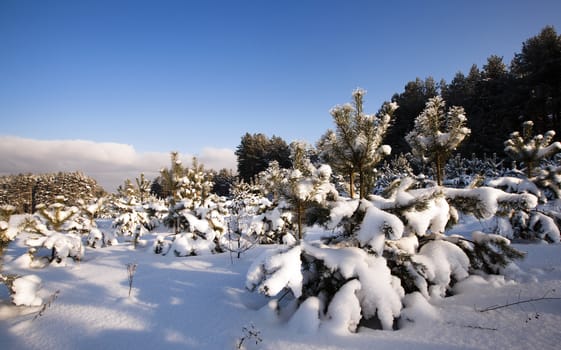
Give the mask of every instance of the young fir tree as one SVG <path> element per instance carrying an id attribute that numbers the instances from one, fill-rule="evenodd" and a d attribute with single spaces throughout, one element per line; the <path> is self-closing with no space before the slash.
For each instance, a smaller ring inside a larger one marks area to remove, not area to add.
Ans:
<path id="1" fill-rule="evenodd" d="M 65 196 L 56 196 L 54 202 L 49 204 L 42 203 L 36 206 L 36 211 L 33 222 L 28 228 L 37 234 L 33 238 L 27 239 L 25 244 L 35 249 L 40 248 L 46 248 L 51 250 L 50 262 L 55 261 L 61 264 L 68 256 L 75 260 L 80 260 L 84 253 L 84 249 L 80 235 L 75 233 L 80 226 L 76 221 L 79 214 L 79 209 L 74 206 L 67 206 Z"/>
<path id="2" fill-rule="evenodd" d="M 523 163 L 525 167 L 526 174 L 529 179 L 536 175 L 535 169 L 539 166 L 540 161 L 545 158 L 549 157 L 561 151 L 561 142 L 552 142 L 555 132 L 551 130 L 542 135 L 533 135 L 533 127 L 534 123 L 530 120 L 523 123 L 522 135 L 517 131 L 513 132 L 505 143 L 505 153 L 515 161 Z"/>
<path id="3" fill-rule="evenodd" d="M 306 150 L 307 146 L 298 142 L 291 143 L 293 169 L 289 173 L 288 182 L 284 194 L 292 204 L 296 217 L 298 233 L 298 239 L 302 239 L 303 229 L 303 222 L 306 209 L 314 205 L 325 206 L 327 201 L 336 199 L 338 195 L 334 185 L 330 183 L 331 169 L 328 165 L 322 165 L 317 168 L 312 164 L 306 155 Z"/>
<path id="4" fill-rule="evenodd" d="M 462 107 L 453 106 L 447 112 L 445 102 L 441 96 L 435 96 L 427 101 L 425 108 L 422 112 L 415 120 L 414 129 L 406 136 L 406 140 L 409 144 L 412 150 L 413 155 L 419 158 L 425 163 L 434 163 L 438 186 L 442 185 L 444 178 L 444 171 L 446 162 L 453 152 L 470 132 L 470 129 L 466 127 L 466 116 Z"/>
<path id="5" fill-rule="evenodd" d="M 163 218 L 163 223 L 167 226 L 174 229 L 175 236 L 184 231 L 192 232 L 192 225 L 189 221 L 189 218 L 196 216 L 196 209 L 205 206 L 205 202 L 209 197 L 211 193 L 213 185 L 211 172 L 205 170 L 203 165 L 199 163 L 197 159 L 193 157 L 191 166 L 188 168 L 183 166 L 181 161 L 177 152 L 172 152 L 171 157 L 171 168 L 161 169 L 161 175 L 163 191 L 167 196 L 168 208 L 168 215 Z"/>
<path id="6" fill-rule="evenodd" d="M 2 259 L 2 254 L 4 249 L 9 243 L 9 242 L 15 238 L 15 235 L 10 232 L 9 222 L 11 216 L 15 211 L 15 207 L 11 205 L 0 205 L 0 259 Z"/>
<path id="7" fill-rule="evenodd" d="M 185 170 L 179 157 L 179 153 L 175 151 L 170 153 L 171 163 L 170 168 L 164 168 L 160 170 L 160 178 L 162 190 L 162 195 L 168 203 L 168 214 L 163 221 L 165 225 L 174 229 L 174 233 L 178 234 L 182 228 L 181 218 L 178 211 L 182 209 L 182 205 L 178 202 L 181 200 L 181 184 L 180 180 L 185 172 Z"/>
<path id="8" fill-rule="evenodd" d="M 112 203 L 118 214 L 113 223 L 113 225 L 116 229 L 115 233 L 132 237 L 133 244 L 135 248 L 139 242 L 142 235 L 147 231 L 153 229 L 154 226 L 140 199 L 140 192 L 130 179 L 127 179 L 122 187 L 121 185 L 118 190 L 118 195 Z"/>
<path id="9" fill-rule="evenodd" d="M 151 182 L 146 179 L 144 173 L 141 173 L 140 176 L 135 179 L 136 181 L 137 190 L 139 195 L 140 202 L 143 204 L 150 194 L 151 186 Z"/>
<path id="10" fill-rule="evenodd" d="M 375 165 L 385 156 L 390 153 L 391 147 L 382 144 L 383 139 L 390 125 L 390 121 L 395 111 L 398 107 L 396 103 L 385 103 L 377 115 L 370 115 L 363 112 L 363 99 L 366 91 L 360 88 L 353 91 L 353 102 L 332 108 L 330 112 L 336 127 L 335 131 L 329 130 L 322 137 L 318 143 L 318 148 L 322 149 L 322 158 L 336 171 L 348 177 L 351 198 L 354 197 L 355 178 L 358 174 L 359 190 L 359 197 L 364 198 L 367 194 L 369 184 L 373 185 L 372 179 Z"/>
<path id="11" fill-rule="evenodd" d="M 43 221 L 47 228 L 56 231 L 65 231 L 64 226 L 69 224 L 71 220 L 75 218 L 79 212 L 78 208 L 74 206 L 68 207 L 66 204 L 66 198 L 63 196 L 56 196 L 54 202 L 49 204 L 41 203 L 36 206 L 36 213 Z"/>

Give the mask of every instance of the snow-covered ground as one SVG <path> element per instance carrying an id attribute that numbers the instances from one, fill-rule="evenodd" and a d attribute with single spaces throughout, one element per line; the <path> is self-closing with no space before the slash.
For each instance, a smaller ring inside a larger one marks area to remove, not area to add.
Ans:
<path id="1" fill-rule="evenodd" d="M 225 349 L 236 349 L 243 338 L 243 348 L 256 349 L 544 349 L 559 349 L 561 342 L 561 245 L 521 244 L 514 246 L 527 253 L 527 258 L 508 270 L 506 279 L 497 276 L 486 280 L 474 275 L 456 286 L 457 294 L 444 299 L 434 299 L 428 304 L 421 298 L 409 297 L 411 305 L 401 317 L 415 320 L 394 331 L 375 330 L 361 327 L 358 333 L 337 335 L 320 328 L 306 327 L 306 320 L 301 318 L 286 322 L 280 321 L 267 306 L 268 300 L 261 295 L 247 291 L 244 287 L 248 268 L 256 257 L 270 247 L 258 246 L 244 253 L 240 259 L 227 253 L 223 254 L 180 258 L 153 254 L 149 244 L 135 250 L 129 242 L 101 249 L 86 248 L 85 259 L 79 263 L 68 260 L 65 266 L 51 266 L 41 269 L 30 269 L 25 255 L 27 248 L 20 237 L 7 248 L 2 269 L 5 273 L 32 274 L 39 276 L 43 282 L 38 294 L 45 302 L 53 301 L 39 314 L 41 307 L 12 306 L 7 288 L 0 285 L 0 349 Z M 127 264 L 137 264 L 130 297 Z M 523 302 L 512 306 L 481 312 L 486 307 Z M 551 298 L 528 302 L 523 301 L 542 297 Z"/>

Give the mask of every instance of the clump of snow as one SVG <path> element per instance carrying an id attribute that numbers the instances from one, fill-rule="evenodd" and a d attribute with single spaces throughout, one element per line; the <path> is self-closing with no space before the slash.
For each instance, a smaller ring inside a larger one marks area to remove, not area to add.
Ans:
<path id="1" fill-rule="evenodd" d="M 443 233 L 450 217 L 449 212 L 449 206 L 447 201 L 442 197 L 438 197 L 433 200 L 429 201 L 427 208 L 419 211 L 415 210 L 406 211 L 404 215 L 407 222 L 408 231 L 420 236 L 424 236 L 429 231 L 432 233 Z"/>
<path id="2" fill-rule="evenodd" d="M 537 237 L 543 240 L 547 240 L 553 243 L 559 243 L 561 238 L 561 234 L 559 229 L 553 218 L 550 217 L 539 212 L 535 212 L 531 217 L 528 225 L 536 234 L 537 232 Z"/>
<path id="3" fill-rule="evenodd" d="M 327 226 L 328 229 L 333 229 L 339 225 L 343 218 L 347 217 L 351 217 L 354 212 L 357 208 L 359 204 L 359 200 L 338 200 L 331 209 L 330 214 L 330 220 Z"/>
<path id="4" fill-rule="evenodd" d="M 14 304 L 18 306 L 37 306 L 41 305 L 43 301 L 37 294 L 41 286 L 41 278 L 36 275 L 24 275 L 26 276 L 19 277 L 14 280 L 11 287 L 12 291 L 11 297 Z"/>
<path id="5" fill-rule="evenodd" d="M 306 299 L 299 307 L 297 311 L 293 314 L 288 323 L 288 327 L 294 332 L 298 333 L 311 334 L 315 333 L 318 329 L 320 325 L 320 316 L 321 302 L 319 298 L 313 296 Z"/>
<path id="6" fill-rule="evenodd" d="M 301 246 L 296 246 L 288 249 L 285 248 L 275 249 L 268 251 L 258 258 L 252 265 L 247 273 L 246 286 L 249 290 L 255 290 L 256 288 L 262 293 L 268 296 L 275 296 L 286 287 L 290 289 L 296 298 L 302 294 L 302 286 L 301 261 L 300 257 L 301 251 Z"/>
<path id="7" fill-rule="evenodd" d="M 366 207 L 366 213 L 357 234 L 357 238 L 362 246 L 370 246 L 379 255 L 381 255 L 384 247 L 384 242 L 386 237 L 389 239 L 400 239 L 404 230 L 404 226 L 401 220 L 394 215 L 381 210 L 377 208 L 369 202 L 365 200 L 363 200 L 360 205 Z"/>
<path id="8" fill-rule="evenodd" d="M 486 243 L 494 242 L 498 242 L 506 244 L 510 244 L 510 240 L 502 236 L 494 234 L 490 234 L 484 233 L 480 231 L 474 231 L 471 235 L 474 242 L 483 244 Z"/>
<path id="9" fill-rule="evenodd" d="M 404 321 L 416 323 L 433 322 L 439 318 L 439 314 L 437 309 L 419 292 L 414 292 L 404 296 L 403 301 L 404 307 L 401 313 L 401 320 L 400 325 L 406 327 L 407 323 L 402 321 Z"/>
<path id="10" fill-rule="evenodd" d="M 499 189 L 488 187 L 481 187 L 472 189 L 465 189 L 445 188 L 444 191 L 446 198 L 460 204 L 460 200 L 470 199 L 477 202 L 475 209 L 469 208 L 457 208 L 460 209 L 471 210 L 477 217 L 484 218 L 488 218 L 494 216 L 503 207 L 507 205 L 515 209 L 529 209 L 534 208 L 538 205 L 538 200 L 536 196 L 527 193 L 517 194 L 507 193 Z"/>
<path id="11" fill-rule="evenodd" d="M 286 233 L 282 238 L 282 240 L 283 244 L 291 246 L 296 244 L 297 242 L 296 238 L 291 234 L 290 233 Z"/>
<path id="12" fill-rule="evenodd" d="M 87 238 L 87 245 L 93 248 L 100 247 L 102 246 L 103 242 L 103 235 L 101 231 L 97 228 L 92 228 Z"/>
<path id="13" fill-rule="evenodd" d="M 418 278 L 415 282 L 420 291 L 426 298 L 433 297 L 444 297 L 451 282 L 453 277 L 455 281 L 461 281 L 469 276 L 469 268 L 470 264 L 469 259 L 465 253 L 457 246 L 449 242 L 442 240 L 434 240 L 422 246 L 418 254 L 413 256 L 412 260 L 424 266 L 423 274 L 426 280 Z M 430 282 L 430 286 L 427 282 Z"/>
<path id="14" fill-rule="evenodd" d="M 343 285 L 335 295 L 329 305 L 327 313 L 328 319 L 321 325 L 335 334 L 344 334 L 350 332 L 355 332 L 361 319 L 361 305 L 357 295 L 358 292 L 361 288 L 361 284 L 356 278 Z"/>
<path id="15" fill-rule="evenodd" d="M 316 246 L 303 241 L 303 249 L 309 254 L 323 261 L 328 268 L 339 271 L 345 279 L 357 278 L 361 286 L 358 296 L 360 303 L 362 316 L 367 319 L 377 316 L 382 324 L 383 329 L 392 329 L 394 318 L 398 317 L 402 306 L 401 299 L 404 294 L 404 290 L 401 286 L 399 279 L 391 275 L 391 270 L 387 267 L 385 258 L 375 256 L 355 247 L 335 248 L 323 246 Z"/>
<path id="16" fill-rule="evenodd" d="M 535 184 L 531 181 L 526 178 L 504 177 L 493 179 L 487 181 L 486 184 L 491 187 L 501 189 L 509 193 L 522 193 L 526 192 L 534 195 L 537 197 L 541 197 L 541 192 Z"/>
<path id="17" fill-rule="evenodd" d="M 214 251 L 215 247 L 214 242 L 206 239 L 201 238 L 197 236 L 192 233 L 183 233 L 177 235 L 169 248 L 165 253 L 167 253 L 168 250 L 172 252 L 178 257 L 182 257 L 196 255 L 201 255 L 210 254 Z"/>

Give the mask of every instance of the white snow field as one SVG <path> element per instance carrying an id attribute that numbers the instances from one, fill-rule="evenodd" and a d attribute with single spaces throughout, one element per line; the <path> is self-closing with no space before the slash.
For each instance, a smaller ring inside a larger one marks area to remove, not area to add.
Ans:
<path id="1" fill-rule="evenodd" d="M 131 243 L 95 249 L 87 247 L 82 262 L 67 260 L 64 266 L 51 265 L 44 268 L 30 268 L 22 236 L 9 245 L 4 257 L 3 272 L 38 276 L 42 282 L 36 296 L 42 299 L 45 306 L 13 306 L 7 289 L 0 284 L 0 349 L 96 349 L 332 349 L 553 349 L 559 349 L 561 342 L 561 246 L 557 244 L 518 244 L 514 246 L 527 253 L 525 260 L 509 267 L 505 278 L 472 276 L 455 286 L 456 295 L 428 300 L 416 293 L 405 296 L 399 330 L 377 330 L 360 326 L 357 333 L 336 332 L 306 311 L 306 306 L 318 308 L 310 298 L 289 321 L 283 320 L 274 313 L 264 296 L 245 289 L 247 271 L 254 260 L 270 246 L 258 246 L 244 253 L 240 259 L 227 253 L 213 255 L 182 257 L 156 255 L 151 250 L 151 242 L 156 236 L 146 235 L 147 244 L 134 250 Z M 130 296 L 127 264 L 137 264 Z M 340 312 L 353 312 L 352 306 L 342 303 Z M 482 312 L 487 307 L 502 306 L 508 303 L 518 304 Z"/>

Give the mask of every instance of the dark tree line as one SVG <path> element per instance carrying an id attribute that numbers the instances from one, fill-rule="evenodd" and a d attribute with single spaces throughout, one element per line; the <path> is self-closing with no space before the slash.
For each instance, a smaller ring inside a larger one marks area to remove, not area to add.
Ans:
<path id="1" fill-rule="evenodd" d="M 554 130 L 558 136 L 561 131 L 561 38 L 552 26 L 547 26 L 537 35 L 523 42 L 521 53 L 516 53 L 509 66 L 503 61 L 503 57 L 491 55 L 481 69 L 474 64 L 466 75 L 459 71 L 449 84 L 443 80 L 437 83 L 431 76 L 423 80 L 418 78 L 406 84 L 403 92 L 394 94 L 392 101 L 397 102 L 400 107 L 395 113 L 393 125 L 386 138 L 386 143 L 392 146 L 392 154 L 409 153 L 410 149 L 403 137 L 413 127 L 414 120 L 422 111 L 428 99 L 439 94 L 446 100 L 449 106 L 463 106 L 468 118 L 468 126 L 473 132 L 459 150 L 465 156 L 475 155 L 480 156 L 496 153 L 503 158 L 504 142 L 512 131 L 519 129 L 523 121 L 532 120 L 536 133 L 544 133 L 548 130 Z"/>
<path id="2" fill-rule="evenodd" d="M 38 174 L 23 174 L 4 176 L 0 176 L 0 205 L 7 204 L 14 206 L 16 213 L 33 213 L 37 204 L 54 202 L 55 197 L 61 195 L 66 197 L 68 205 L 76 205 L 78 200 L 88 200 L 101 197 L 105 192 L 101 186 L 93 179 L 80 172 L 58 172 L 60 173 Z"/>
<path id="3" fill-rule="evenodd" d="M 276 136 L 268 137 L 262 133 L 252 134 L 247 133 L 241 138 L 241 142 L 235 153 L 238 160 L 237 168 L 239 178 L 247 183 L 251 182 L 256 174 L 267 169 L 271 161 L 278 161 L 280 168 L 289 168 L 293 165 L 290 159 L 290 149 L 287 143 L 281 138 Z"/>

